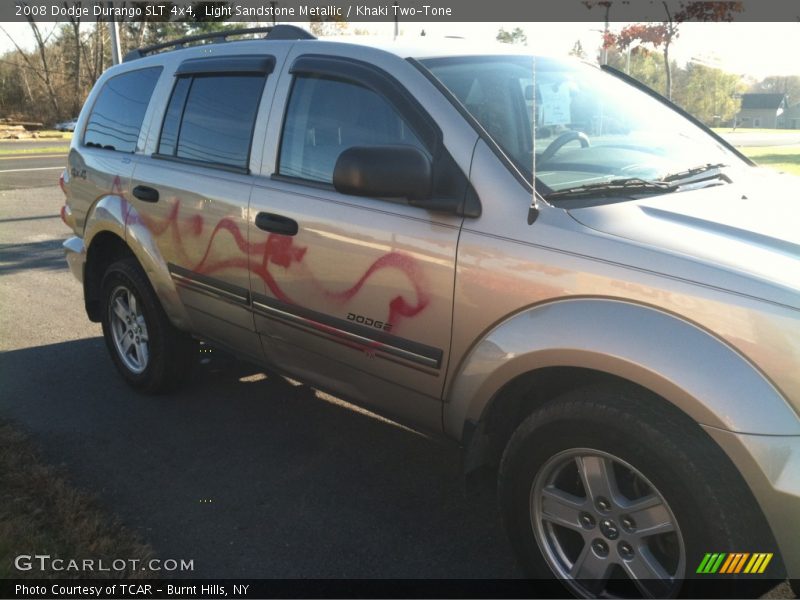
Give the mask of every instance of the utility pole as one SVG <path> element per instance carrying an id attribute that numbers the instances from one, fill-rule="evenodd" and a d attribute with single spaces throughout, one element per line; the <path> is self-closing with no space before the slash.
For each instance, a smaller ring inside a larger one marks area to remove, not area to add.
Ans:
<path id="1" fill-rule="evenodd" d="M 610 0 L 605 2 L 601 3 L 605 8 L 605 22 L 604 33 L 603 56 L 603 64 L 606 65 L 608 64 L 608 49 L 605 42 L 608 37 L 610 28 L 609 26 L 610 10 L 612 3 Z"/>
<path id="2" fill-rule="evenodd" d="M 398 2 L 395 1 L 393 6 L 394 6 L 395 13 L 394 18 L 394 39 L 396 40 L 399 34 L 399 23 L 397 7 L 398 7 Z"/>
<path id="3" fill-rule="evenodd" d="M 121 53 L 119 33 L 119 25 L 114 15 L 113 6 L 113 1 L 109 0 L 108 4 L 111 11 L 111 19 L 108 24 L 109 26 L 109 32 L 112 49 L 112 64 L 115 65 L 120 64 L 121 60 Z"/>

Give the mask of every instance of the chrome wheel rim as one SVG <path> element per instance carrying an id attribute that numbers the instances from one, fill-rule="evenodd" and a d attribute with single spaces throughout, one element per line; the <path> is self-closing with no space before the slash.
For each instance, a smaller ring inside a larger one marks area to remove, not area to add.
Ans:
<path id="1" fill-rule="evenodd" d="M 547 461 L 534 478 L 529 499 L 531 523 L 538 544 L 551 570 L 574 592 L 583 597 L 670 597 L 677 593 L 686 570 L 686 555 L 683 537 L 674 514 L 661 493 L 639 470 L 620 458 L 598 450 L 579 448 L 561 452 Z"/>
<path id="2" fill-rule="evenodd" d="M 135 374 L 141 374 L 147 367 L 149 360 L 149 339 L 146 323 L 140 302 L 132 291 L 120 284 L 111 293 L 108 306 L 110 327 L 115 348 L 119 357 L 128 370 Z"/>

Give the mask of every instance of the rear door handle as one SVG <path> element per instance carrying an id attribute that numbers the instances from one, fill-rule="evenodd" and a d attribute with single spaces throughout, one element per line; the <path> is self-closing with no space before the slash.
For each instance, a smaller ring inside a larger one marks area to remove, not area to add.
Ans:
<path id="1" fill-rule="evenodd" d="M 271 213 L 263 212 L 259 212 L 256 217 L 255 222 L 256 226 L 260 229 L 273 233 L 290 236 L 295 236 L 298 232 L 298 225 L 296 221 L 290 218 Z"/>
<path id="2" fill-rule="evenodd" d="M 158 202 L 159 198 L 159 193 L 156 189 L 146 186 L 138 185 L 133 190 L 133 195 L 137 198 L 145 202 L 149 202 L 153 203 Z"/>

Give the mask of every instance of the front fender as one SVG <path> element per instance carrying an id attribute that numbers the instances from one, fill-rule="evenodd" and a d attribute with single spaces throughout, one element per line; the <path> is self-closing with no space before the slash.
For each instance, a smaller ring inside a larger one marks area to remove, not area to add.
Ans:
<path id="1" fill-rule="evenodd" d="M 87 250 L 91 248 L 92 239 L 102 232 L 110 232 L 124 240 L 144 270 L 170 321 L 179 329 L 190 330 L 190 319 L 180 298 L 165 261 L 158 250 L 158 246 L 152 234 L 134 208 L 126 199 L 116 195 L 106 195 L 96 202 L 88 213 L 84 230 L 84 243 Z"/>
<path id="2" fill-rule="evenodd" d="M 571 367 L 591 369 L 629 380 L 665 398 L 702 425 L 739 433 L 778 435 L 800 435 L 800 420 L 782 395 L 749 361 L 723 341 L 693 324 L 658 309 L 629 302 L 600 298 L 584 298 L 559 301 L 536 306 L 510 317 L 490 331 L 468 354 L 461 364 L 446 397 L 444 423 L 447 434 L 461 441 L 465 432 L 481 421 L 492 401 L 505 384 L 519 376 L 545 367 Z"/>

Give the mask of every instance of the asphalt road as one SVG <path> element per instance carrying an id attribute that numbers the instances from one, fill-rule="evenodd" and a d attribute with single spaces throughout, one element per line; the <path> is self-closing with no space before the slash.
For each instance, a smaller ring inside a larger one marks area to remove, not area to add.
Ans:
<path id="1" fill-rule="evenodd" d="M 392 423 L 256 367 L 213 353 L 186 389 L 168 397 L 148 397 L 132 392 L 118 377 L 106 352 L 99 325 L 88 322 L 83 310 L 81 287 L 66 269 L 60 244 L 69 234 L 57 215 L 64 198 L 52 180 L 42 188 L 40 171 L 19 173 L 16 188 L 0 190 L 0 414 L 30 433 L 50 463 L 63 465 L 77 486 L 96 494 L 101 505 L 141 535 L 162 558 L 194 559 L 195 571 L 185 576 L 244 578 L 511 578 L 520 577 L 502 531 L 490 485 L 466 493 L 459 471 L 459 453 L 454 446 L 418 435 Z M 784 583 L 770 597 L 793 597 Z"/>
<path id="2" fill-rule="evenodd" d="M 103 344 L 100 327 L 84 317 L 80 286 L 66 269 L 60 245 L 68 232 L 57 216 L 63 198 L 57 186 L 0 192 L 0 415 L 10 417 L 31 433 L 50 462 L 64 465 L 78 486 L 97 493 L 101 504 L 149 541 L 161 557 L 195 559 L 195 577 L 347 577 L 502 578 L 519 576 L 498 521 L 492 490 L 466 494 L 459 473 L 459 455 L 456 449 L 317 395 L 314 391 L 248 365 L 218 359 L 202 367 L 192 384 L 179 394 L 156 398 L 134 394 L 117 376 Z"/>
<path id="3" fill-rule="evenodd" d="M 57 183 L 60 172 L 66 164 L 66 155 L 70 144 L 61 140 L 19 140 L 17 141 L 0 141 L 0 191 L 45 186 L 51 186 Z M 39 148 L 54 148 L 61 147 L 63 152 L 58 151 L 41 154 L 25 154 L 24 151 Z"/>
<path id="4" fill-rule="evenodd" d="M 8 140 L 0 140 L 0 150 L 4 151 L 11 150 L 26 150 L 45 146 L 48 147 L 62 146 L 66 151 L 69 147 L 70 141 L 58 138 L 38 138 L 36 139 Z"/>

